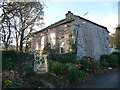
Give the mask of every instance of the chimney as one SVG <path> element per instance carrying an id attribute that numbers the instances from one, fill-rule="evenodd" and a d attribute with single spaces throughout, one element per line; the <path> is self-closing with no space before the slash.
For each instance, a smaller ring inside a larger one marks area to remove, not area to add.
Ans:
<path id="1" fill-rule="evenodd" d="M 66 13 L 66 19 L 71 19 L 71 16 L 73 16 L 73 13 L 71 11 L 68 11 L 67 15 Z"/>

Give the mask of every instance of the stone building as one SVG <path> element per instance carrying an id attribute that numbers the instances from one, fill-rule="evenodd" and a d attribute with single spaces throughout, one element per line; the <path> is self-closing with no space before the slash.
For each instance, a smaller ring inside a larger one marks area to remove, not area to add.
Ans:
<path id="1" fill-rule="evenodd" d="M 104 54 L 108 54 L 109 52 L 109 47 L 108 36 L 109 32 L 106 27 L 100 25 L 86 19 L 76 15 L 73 15 L 73 13 L 69 11 L 68 12 L 66 15 L 66 18 L 59 21 L 39 31 L 35 32 L 32 38 L 32 47 L 31 45 L 32 52 L 39 52 L 43 51 L 46 47 L 49 47 L 51 51 L 52 50 L 58 53 L 64 53 L 73 52 L 73 46 L 76 47 L 76 57 L 79 58 L 80 58 L 84 56 L 91 56 L 98 60 L 100 56 L 100 55 Z"/>

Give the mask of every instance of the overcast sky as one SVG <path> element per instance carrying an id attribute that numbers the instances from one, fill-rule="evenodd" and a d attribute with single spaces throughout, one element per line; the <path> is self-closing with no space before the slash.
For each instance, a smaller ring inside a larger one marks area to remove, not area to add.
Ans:
<path id="1" fill-rule="evenodd" d="M 107 29 L 111 32 L 109 33 L 114 33 L 115 29 L 114 29 L 118 24 L 118 0 L 102 0 L 95 2 L 95 0 L 87 0 L 85 3 L 84 0 L 71 0 L 73 1 L 67 0 L 66 1 L 60 0 L 62 1 L 56 0 L 45 0 L 44 2 L 47 7 L 44 8 L 45 13 L 44 18 L 45 26 L 43 27 L 45 27 L 58 21 L 65 18 L 65 14 L 69 11 L 71 11 L 74 15 L 78 15 L 94 22 L 104 26 L 108 28 Z M 86 13 L 87 12 L 89 13 L 85 16 L 82 15 Z"/>

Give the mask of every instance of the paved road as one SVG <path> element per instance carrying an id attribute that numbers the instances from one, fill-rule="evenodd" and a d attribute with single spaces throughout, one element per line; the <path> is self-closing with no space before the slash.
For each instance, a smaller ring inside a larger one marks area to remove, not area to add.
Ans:
<path id="1" fill-rule="evenodd" d="M 91 80 L 83 82 L 80 83 L 80 84 L 73 86 L 69 87 L 72 88 L 118 88 L 118 86 L 119 86 L 119 87 L 120 89 L 120 85 L 119 85 L 118 84 L 118 81 L 120 81 L 120 76 L 118 79 L 118 75 L 120 75 L 120 70 L 119 72 L 115 71 L 117 72 L 108 73 L 94 76 Z"/>

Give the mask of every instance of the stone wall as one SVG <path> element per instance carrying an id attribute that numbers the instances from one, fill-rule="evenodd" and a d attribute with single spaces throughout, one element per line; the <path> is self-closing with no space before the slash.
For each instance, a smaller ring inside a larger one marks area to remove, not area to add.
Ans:
<path id="1" fill-rule="evenodd" d="M 52 27 L 52 29 L 50 26 L 45 29 L 42 31 L 36 34 L 35 35 L 32 40 L 32 50 L 33 52 L 36 51 L 36 45 L 38 46 L 38 50 L 37 50 L 39 53 L 41 45 L 40 42 L 42 36 L 45 36 L 45 45 L 46 47 L 47 43 L 51 43 L 50 35 L 51 33 L 55 33 L 56 35 L 55 40 L 56 38 L 56 41 L 54 49 L 59 53 L 61 52 L 61 43 L 64 42 L 64 53 L 70 52 L 74 50 L 72 50 L 72 46 L 74 43 L 77 48 L 77 58 L 82 58 L 82 56 L 91 56 L 98 60 L 100 56 L 100 55 L 107 54 L 109 53 L 109 49 L 108 34 L 109 33 L 106 28 L 94 23 L 90 21 L 75 15 L 69 11 L 66 15 L 66 19 L 62 19 L 68 21 L 72 19 L 72 20 L 73 21 L 62 24 L 59 24 L 60 23 L 62 22 L 57 23 L 58 25 L 56 27 Z M 51 25 L 52 26 L 55 24 Z"/>
<path id="2" fill-rule="evenodd" d="M 34 35 L 34 37 L 32 39 L 32 50 L 33 52 L 36 51 L 36 45 L 38 45 L 38 51 L 40 51 L 41 43 L 40 43 L 42 35 L 43 36 L 45 36 L 45 45 L 46 47 L 47 43 L 51 43 L 51 36 L 50 38 L 51 33 L 55 33 L 56 39 L 55 47 L 52 49 L 56 49 L 59 53 L 60 51 L 60 46 L 63 41 L 65 43 L 64 48 L 64 53 L 70 52 L 70 51 L 72 48 L 72 44 L 75 43 L 74 29 L 73 22 L 68 22 L 70 23 L 66 23 L 50 29 L 47 29 Z"/>
<path id="3" fill-rule="evenodd" d="M 75 21 L 75 30 L 76 30 L 78 34 L 76 34 L 77 38 L 77 58 L 82 58 L 82 56 L 91 56 L 98 60 L 99 60 L 100 56 L 100 55 L 107 54 L 109 53 L 109 49 L 108 45 L 109 47 L 108 37 L 108 33 L 106 29 L 98 26 L 87 21 L 83 20 L 79 18 L 78 17 Z"/>

